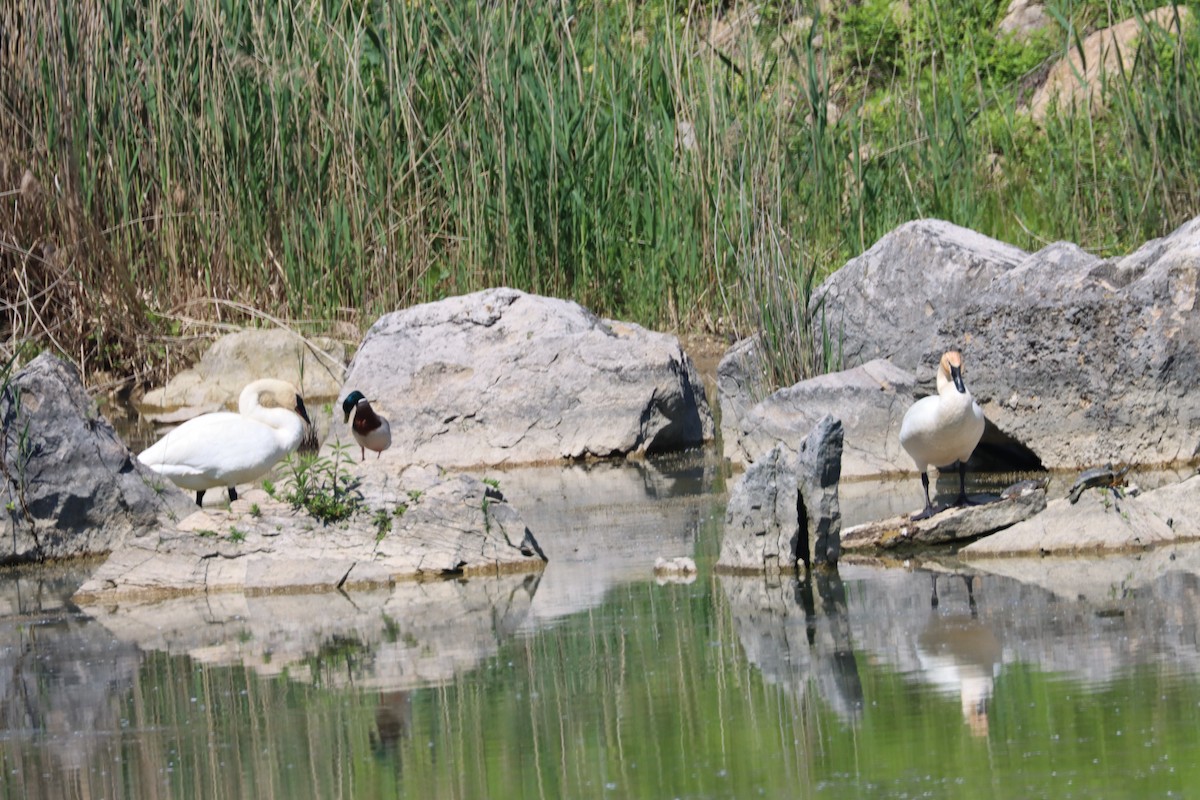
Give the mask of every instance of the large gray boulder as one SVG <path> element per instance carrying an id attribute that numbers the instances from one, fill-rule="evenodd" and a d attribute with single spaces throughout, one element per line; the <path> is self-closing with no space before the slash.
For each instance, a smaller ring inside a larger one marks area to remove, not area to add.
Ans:
<path id="1" fill-rule="evenodd" d="M 362 496 L 362 510 L 346 520 L 324 524 L 255 488 L 226 508 L 197 509 L 179 523 L 126 540 L 78 591 L 76 602 L 95 603 L 124 598 L 153 599 L 191 593 L 304 591 L 309 592 L 386 587 L 401 579 L 541 571 L 545 558 L 522 518 L 497 489 L 467 475 L 441 476 L 435 467 L 413 467 L 398 475 L 356 464 L 357 473 L 345 473 Z"/>
<path id="2" fill-rule="evenodd" d="M 838 494 L 843 441 L 842 424 L 828 415 L 818 423 L 794 452 L 782 443 L 773 448 L 750 467 L 731 491 L 717 569 L 725 572 L 775 574 L 805 566 L 836 566 L 840 553 L 841 521 Z"/>
<path id="3" fill-rule="evenodd" d="M 573 302 L 531 295 L 505 287 L 413 307 L 386 315 L 372 326 L 349 368 L 342 395 L 359 389 L 391 424 L 392 445 L 381 458 L 404 463 L 434 463 L 456 467 L 516 464 L 642 454 L 695 447 L 714 437 L 713 423 L 699 376 L 675 337 L 645 330 L 637 325 L 600 319 Z M 331 434 L 334 441 L 353 442 L 339 414 Z"/>
<path id="4" fill-rule="evenodd" d="M 883 357 L 902 369 L 915 373 L 919 364 L 935 353 L 934 364 L 943 352 L 954 347 L 965 351 L 969 387 L 974 391 L 974 374 L 982 372 L 974 341 L 948 341 L 941 329 L 970 304 L 989 292 L 992 282 L 1026 260 L 1026 252 L 970 230 L 939 220 L 926 219 L 903 224 L 879 240 L 874 246 L 836 271 L 814 292 L 813 302 L 824 303 L 825 324 L 840 345 L 845 366 L 852 367 Z M 974 336 L 983 337 L 988 331 L 974 331 Z"/>
<path id="5" fill-rule="evenodd" d="M 1073 468 L 1111 461 L 1157 464 L 1194 460 L 1200 453 L 1200 314 L 1196 301 L 1200 256 L 1200 217 L 1123 258 L 1103 260 L 1066 243 L 1054 244 L 1032 255 L 945 222 L 923 221 L 903 225 L 829 278 L 819 290 L 829 323 L 840 329 L 848 364 L 883 358 L 921 377 L 947 348 L 964 351 L 967 382 L 1001 439 L 1027 449 L 1047 468 Z"/>
<path id="6" fill-rule="evenodd" d="M 915 376 L 881 358 L 858 367 L 809 379 L 779 390 L 755 405 L 745 409 L 735 400 L 732 412 L 727 417 L 725 402 L 726 396 L 722 394 L 722 429 L 725 454 L 735 465 L 755 462 L 779 442 L 799 442 L 827 415 L 837 416 L 844 428 L 841 477 L 865 476 L 914 470 L 913 461 L 899 444 L 899 430 L 904 414 L 911 405 L 916 383 Z"/>
<path id="7" fill-rule="evenodd" d="M 309 402 L 332 399 L 338 395 L 346 367 L 346 347 L 339 341 L 326 337 L 305 338 L 288 329 L 247 329 L 225 335 L 213 343 L 195 366 L 178 373 L 165 386 L 148 391 L 138 404 L 140 413 L 148 419 L 159 422 L 181 422 L 203 413 L 236 408 L 239 395 L 246 385 L 261 378 L 277 378 L 292 383 Z"/>
<path id="8" fill-rule="evenodd" d="M 126 539 L 188 514 L 195 506 L 189 497 L 138 462 L 86 393 L 76 367 L 49 354 L 42 354 L 4 382 L 0 394 L 0 466 L 3 470 L 3 498 L 7 523 L 0 563 L 48 560 L 107 553 Z"/>

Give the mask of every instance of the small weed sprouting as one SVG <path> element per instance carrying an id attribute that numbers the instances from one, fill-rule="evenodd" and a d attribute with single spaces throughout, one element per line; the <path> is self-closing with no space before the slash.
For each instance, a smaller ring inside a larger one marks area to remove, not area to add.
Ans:
<path id="1" fill-rule="evenodd" d="M 482 479 L 483 483 L 499 491 L 500 487 L 500 483 L 498 479 L 488 477 Z"/>
<path id="2" fill-rule="evenodd" d="M 373 516 L 373 522 L 376 529 L 376 542 L 382 541 L 392 529 L 392 517 L 386 509 L 378 509 Z"/>
<path id="3" fill-rule="evenodd" d="M 196 531 L 196 535 L 205 538 L 214 538 L 217 536 L 217 532 L 215 530 L 207 529 L 200 529 Z"/>
<path id="4" fill-rule="evenodd" d="M 412 504 L 416 504 L 419 500 L 422 495 L 423 494 L 421 490 L 417 490 L 410 490 L 406 493 Z"/>
<path id="5" fill-rule="evenodd" d="M 237 543 L 243 542 L 246 537 L 246 533 L 238 528 L 231 526 L 228 537 L 230 541 Z"/>
<path id="6" fill-rule="evenodd" d="M 272 498 L 276 498 L 276 488 L 274 484 L 270 479 L 265 479 L 262 484 L 264 491 Z"/>
<path id="7" fill-rule="evenodd" d="M 285 463 L 291 472 L 285 479 L 290 487 L 281 497 L 296 509 L 303 509 L 315 518 L 326 524 L 346 519 L 362 509 L 363 499 L 358 489 L 358 480 L 345 469 L 345 464 L 349 462 L 349 446 L 339 445 L 332 448 L 332 457 L 309 454 L 291 454 Z"/>
<path id="8" fill-rule="evenodd" d="M 262 512 L 260 507 L 257 503 L 253 503 L 250 507 L 249 512 L 252 517 L 257 518 L 261 517 Z"/>

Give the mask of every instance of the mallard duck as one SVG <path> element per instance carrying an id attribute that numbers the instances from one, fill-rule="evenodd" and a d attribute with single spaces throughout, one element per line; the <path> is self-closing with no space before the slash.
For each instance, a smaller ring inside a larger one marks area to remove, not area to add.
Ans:
<path id="1" fill-rule="evenodd" d="M 184 489 L 196 491 L 196 505 L 201 505 L 207 489 L 226 487 L 231 502 L 237 499 L 236 484 L 253 482 L 299 445 L 310 422 L 302 398 L 293 385 L 285 381 L 273 379 L 261 379 L 248 384 L 239 395 L 239 412 L 220 412 L 205 414 L 183 423 L 138 455 L 140 461 Z"/>
<path id="2" fill-rule="evenodd" d="M 365 396 L 360 391 L 354 390 L 346 397 L 342 404 L 345 416 L 344 421 L 349 423 L 352 412 L 354 417 L 352 431 L 355 440 L 360 446 L 361 460 L 365 460 L 365 449 L 376 451 L 378 459 L 382 451 L 388 448 L 391 443 L 390 427 L 387 419 L 376 413 Z"/>

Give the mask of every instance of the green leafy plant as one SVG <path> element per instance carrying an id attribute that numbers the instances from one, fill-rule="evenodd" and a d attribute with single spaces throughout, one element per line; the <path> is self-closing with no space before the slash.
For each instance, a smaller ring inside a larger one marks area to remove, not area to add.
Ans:
<path id="1" fill-rule="evenodd" d="M 350 448 L 346 445 L 333 446 L 331 456 L 323 456 L 316 454 L 291 454 L 284 463 L 289 473 L 285 480 L 288 488 L 282 493 L 282 499 L 296 509 L 303 509 L 313 517 L 326 524 L 346 519 L 363 509 L 363 498 L 358 489 L 358 480 L 345 468 L 350 460 Z"/>
<path id="2" fill-rule="evenodd" d="M 392 515 L 385 509 L 380 509 L 375 512 L 372 519 L 376 529 L 376 542 L 382 541 L 392 529 Z"/>
<path id="3" fill-rule="evenodd" d="M 262 512 L 260 506 L 256 503 L 252 503 L 249 510 L 250 515 L 255 518 L 261 517 Z"/>
<path id="4" fill-rule="evenodd" d="M 246 537 L 246 533 L 238 528 L 231 526 L 228 537 L 230 541 L 237 543 L 243 542 Z"/>

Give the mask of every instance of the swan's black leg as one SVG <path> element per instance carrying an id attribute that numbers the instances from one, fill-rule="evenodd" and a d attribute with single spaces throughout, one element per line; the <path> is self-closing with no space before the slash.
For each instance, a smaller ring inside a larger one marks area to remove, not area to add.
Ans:
<path id="1" fill-rule="evenodd" d="M 960 492 L 955 503 L 959 507 L 971 505 L 977 505 L 977 503 L 968 498 L 965 488 L 965 479 L 967 468 L 965 461 L 959 461 Z"/>
<path id="2" fill-rule="evenodd" d="M 932 516 L 937 512 L 931 503 L 929 489 L 929 480 L 927 472 L 921 472 L 921 479 L 926 502 L 925 507 L 922 512 L 912 517 L 914 521 L 922 520 Z"/>

